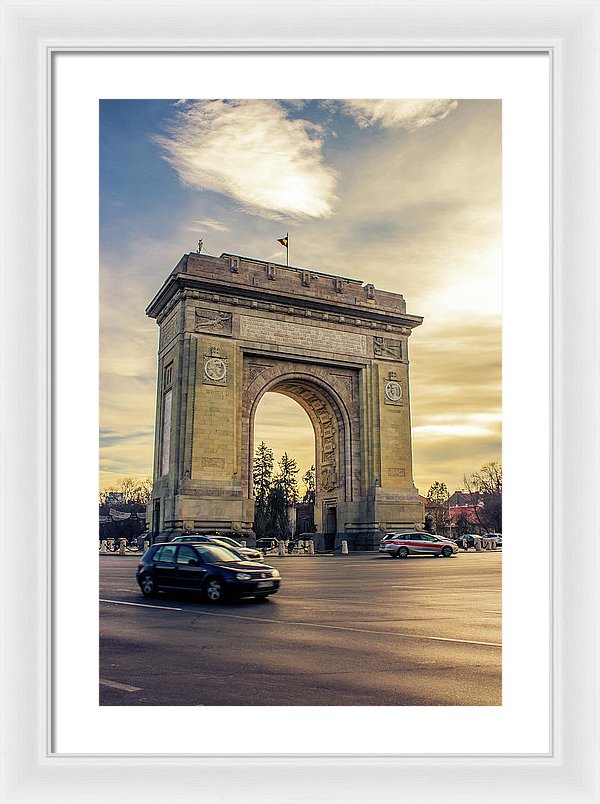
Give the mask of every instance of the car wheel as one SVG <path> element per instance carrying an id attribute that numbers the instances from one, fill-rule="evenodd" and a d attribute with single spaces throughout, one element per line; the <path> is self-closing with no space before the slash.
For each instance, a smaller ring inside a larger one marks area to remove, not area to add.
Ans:
<path id="1" fill-rule="evenodd" d="M 447 546 L 442 549 L 441 554 L 443 557 L 447 558 L 451 557 L 452 553 L 452 549 L 448 546 Z"/>
<path id="2" fill-rule="evenodd" d="M 144 597 L 152 597 L 156 596 L 158 589 L 152 576 L 147 574 L 142 577 L 140 585 L 142 593 Z"/>
<path id="3" fill-rule="evenodd" d="M 406 547 L 402 547 L 397 550 L 396 554 L 396 558 L 402 559 L 406 559 L 408 557 L 409 553 L 408 549 Z"/>
<path id="4" fill-rule="evenodd" d="M 204 589 L 204 594 L 209 603 L 221 603 L 225 596 L 225 589 L 223 584 L 219 578 L 213 577 L 206 582 Z"/>

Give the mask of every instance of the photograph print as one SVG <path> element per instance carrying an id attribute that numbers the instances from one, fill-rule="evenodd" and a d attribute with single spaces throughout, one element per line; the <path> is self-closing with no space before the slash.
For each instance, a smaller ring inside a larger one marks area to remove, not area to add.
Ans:
<path id="1" fill-rule="evenodd" d="M 100 100 L 100 434 L 99 477 L 100 705 L 108 706 L 501 706 L 502 702 L 502 103 L 494 99 L 207 99 L 117 100 Z"/>

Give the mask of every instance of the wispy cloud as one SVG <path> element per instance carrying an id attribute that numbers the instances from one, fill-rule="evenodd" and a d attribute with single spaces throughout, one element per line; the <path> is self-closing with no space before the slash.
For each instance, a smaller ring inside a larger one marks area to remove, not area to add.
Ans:
<path id="1" fill-rule="evenodd" d="M 222 232 L 229 231 L 229 227 L 223 222 L 206 218 L 208 219 L 194 221 L 187 227 L 189 231 L 199 231 L 207 229 Z"/>
<path id="2" fill-rule="evenodd" d="M 349 99 L 341 102 L 343 111 L 354 118 L 360 127 L 365 128 L 372 125 L 379 125 L 384 128 L 403 128 L 409 131 L 415 131 L 420 128 L 442 120 L 452 111 L 458 107 L 458 101 L 446 99 L 411 99 L 407 100 L 391 99 Z"/>
<path id="3" fill-rule="evenodd" d="M 233 197 L 249 211 L 276 216 L 287 215 L 299 218 L 322 218 L 331 215 L 335 199 L 336 174 L 322 159 L 322 130 L 307 120 L 289 118 L 282 104 L 269 100 L 243 100 L 229 101 L 191 101 L 182 108 L 167 135 L 154 138 L 164 150 L 164 158 L 174 167 L 183 183 L 199 190 L 211 190 Z"/>

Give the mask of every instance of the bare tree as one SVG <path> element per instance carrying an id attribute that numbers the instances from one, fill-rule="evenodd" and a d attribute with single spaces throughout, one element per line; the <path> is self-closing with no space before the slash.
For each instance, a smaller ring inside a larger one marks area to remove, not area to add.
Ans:
<path id="1" fill-rule="evenodd" d="M 448 526 L 449 520 L 449 514 L 448 503 L 449 495 L 446 483 L 435 481 L 427 493 L 428 503 L 427 507 L 434 520 L 436 529 L 438 533 L 443 533 Z"/>
<path id="2" fill-rule="evenodd" d="M 491 462 L 483 465 L 479 471 L 464 476 L 465 488 L 469 497 L 469 503 L 481 528 L 487 531 L 501 532 L 502 528 L 502 464 Z"/>

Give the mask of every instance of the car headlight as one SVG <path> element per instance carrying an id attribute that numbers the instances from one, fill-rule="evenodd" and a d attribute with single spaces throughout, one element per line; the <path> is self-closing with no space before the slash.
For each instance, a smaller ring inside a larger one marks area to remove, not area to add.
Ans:
<path id="1" fill-rule="evenodd" d="M 252 576 L 250 574 L 242 572 L 236 573 L 236 576 L 235 576 L 237 580 L 250 580 Z"/>
<path id="2" fill-rule="evenodd" d="M 278 570 L 277 569 L 273 569 L 271 573 L 271 577 L 278 578 L 280 577 L 280 574 Z"/>

